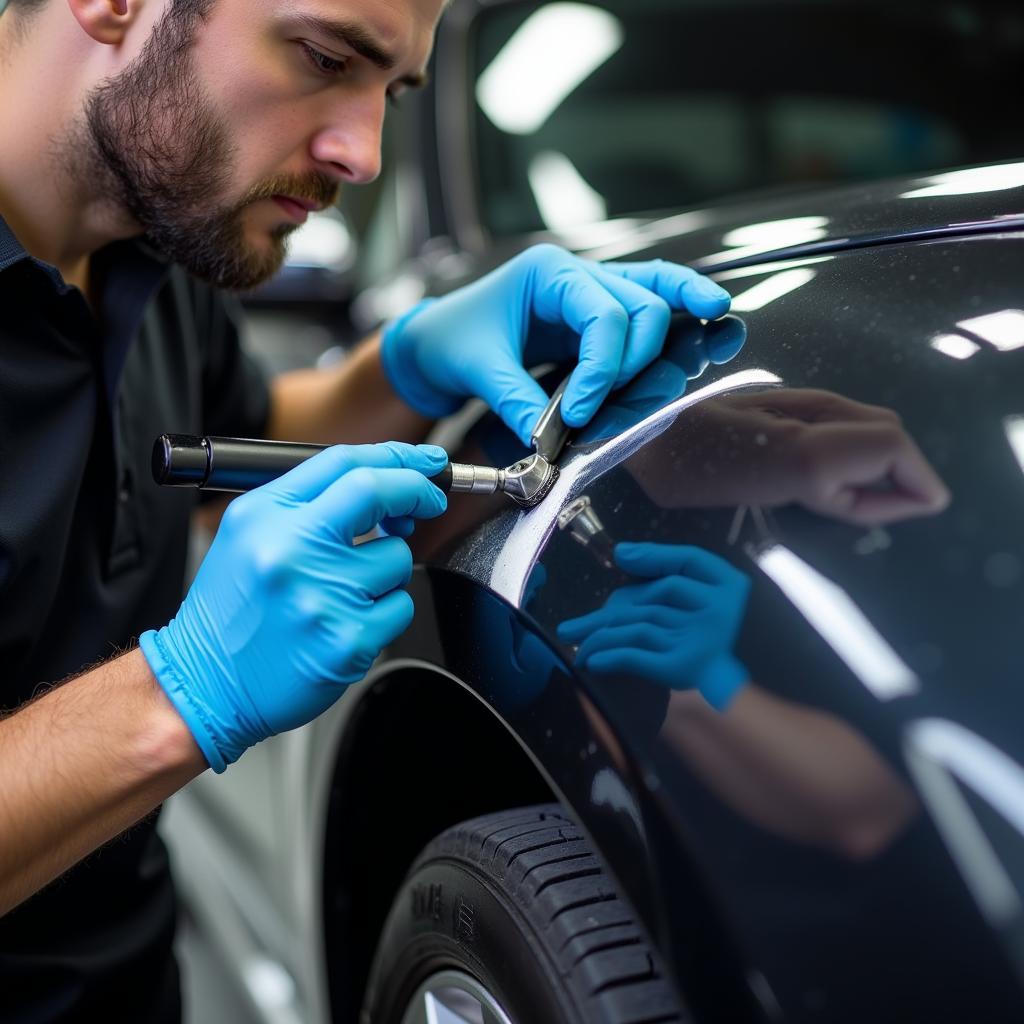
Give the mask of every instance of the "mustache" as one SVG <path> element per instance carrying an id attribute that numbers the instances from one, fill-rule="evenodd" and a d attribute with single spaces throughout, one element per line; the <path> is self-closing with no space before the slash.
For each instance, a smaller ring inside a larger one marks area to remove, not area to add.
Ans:
<path id="1" fill-rule="evenodd" d="M 276 195 L 288 196 L 326 207 L 333 205 L 337 202 L 340 192 L 340 185 L 325 174 L 314 172 L 308 175 L 279 175 L 258 184 L 249 191 L 238 206 L 242 207 L 258 200 L 271 198 Z"/>

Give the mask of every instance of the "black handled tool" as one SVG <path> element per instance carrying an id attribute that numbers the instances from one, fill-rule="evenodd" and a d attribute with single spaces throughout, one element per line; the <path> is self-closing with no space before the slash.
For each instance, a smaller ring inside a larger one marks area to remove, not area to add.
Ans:
<path id="1" fill-rule="evenodd" d="M 324 449 L 321 445 L 211 436 L 163 434 L 153 443 L 152 466 L 154 480 L 160 485 L 239 493 L 253 489 L 274 480 Z M 557 479 L 559 469 L 541 456 L 536 454 L 505 469 L 450 462 L 442 471 L 430 480 L 446 493 L 492 494 L 500 490 L 522 507 L 532 507 L 540 502 Z"/>

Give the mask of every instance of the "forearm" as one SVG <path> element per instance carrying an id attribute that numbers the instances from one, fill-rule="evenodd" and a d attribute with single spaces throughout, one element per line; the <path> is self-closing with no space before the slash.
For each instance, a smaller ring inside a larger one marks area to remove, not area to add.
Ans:
<path id="1" fill-rule="evenodd" d="M 144 817 L 174 792 L 208 767 L 185 725 L 153 677 L 141 652 L 137 649 L 56 688 L 0 722 L 0 915 L 4 914 L 94 850 Z"/>
<path id="2" fill-rule="evenodd" d="M 367 338 L 340 366 L 324 370 L 308 369 L 289 372 L 278 377 L 272 383 L 271 414 L 266 436 L 273 439 L 328 444 L 340 443 L 355 444 L 397 440 L 415 443 L 423 440 L 430 428 L 431 422 L 408 407 L 394 392 L 384 372 L 379 356 L 380 334 Z"/>
<path id="3" fill-rule="evenodd" d="M 783 700 L 755 685 L 747 685 L 724 714 L 714 711 L 694 694 L 674 692 L 665 729 L 669 741 L 717 795 L 747 819 L 786 839 L 822 846 L 855 860 L 876 854 L 905 826 L 917 808 L 908 788 L 863 737 L 835 716 Z"/>

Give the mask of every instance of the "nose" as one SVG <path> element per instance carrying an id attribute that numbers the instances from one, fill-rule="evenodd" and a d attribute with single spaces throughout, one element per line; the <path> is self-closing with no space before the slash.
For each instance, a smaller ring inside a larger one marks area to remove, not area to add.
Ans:
<path id="1" fill-rule="evenodd" d="M 357 95 L 349 93 L 340 98 L 330 123 L 318 132 L 312 141 L 311 154 L 319 163 L 331 165 L 332 173 L 348 183 L 361 184 L 373 181 L 381 171 L 381 147 L 386 98 L 384 93 L 372 94 L 368 91 Z"/>

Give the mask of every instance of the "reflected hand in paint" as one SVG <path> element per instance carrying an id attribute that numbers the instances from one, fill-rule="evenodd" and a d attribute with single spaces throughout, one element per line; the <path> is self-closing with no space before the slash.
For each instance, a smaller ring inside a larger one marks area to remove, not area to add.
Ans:
<path id="1" fill-rule="evenodd" d="M 686 438 L 674 431 L 639 454 L 629 468 L 648 496 L 662 507 L 753 505 L 776 507 L 795 503 L 821 515 L 854 525 L 871 527 L 939 513 L 949 505 L 951 493 L 892 410 L 860 403 L 828 391 L 780 388 L 754 393 L 739 393 L 708 400 L 688 417 Z"/>
<path id="2" fill-rule="evenodd" d="M 725 710 L 749 677 L 746 670 L 731 652 L 744 615 L 750 579 L 719 557 L 698 547 L 649 543 L 621 543 L 615 546 L 615 563 L 628 574 L 646 581 L 617 587 L 599 610 L 562 623 L 557 629 L 560 641 L 578 645 L 576 665 L 598 674 L 623 674 L 643 678 L 673 690 L 697 690 L 714 709 Z"/>
<path id="3" fill-rule="evenodd" d="M 735 316 L 726 316 L 720 320 L 705 323 L 685 316 L 677 316 L 673 318 L 662 354 L 636 378 L 626 386 L 610 395 L 593 421 L 577 433 L 575 445 L 582 445 L 618 435 L 685 394 L 690 380 L 698 379 L 710 365 L 724 365 L 736 357 L 746 343 L 747 331 L 744 322 Z"/>

